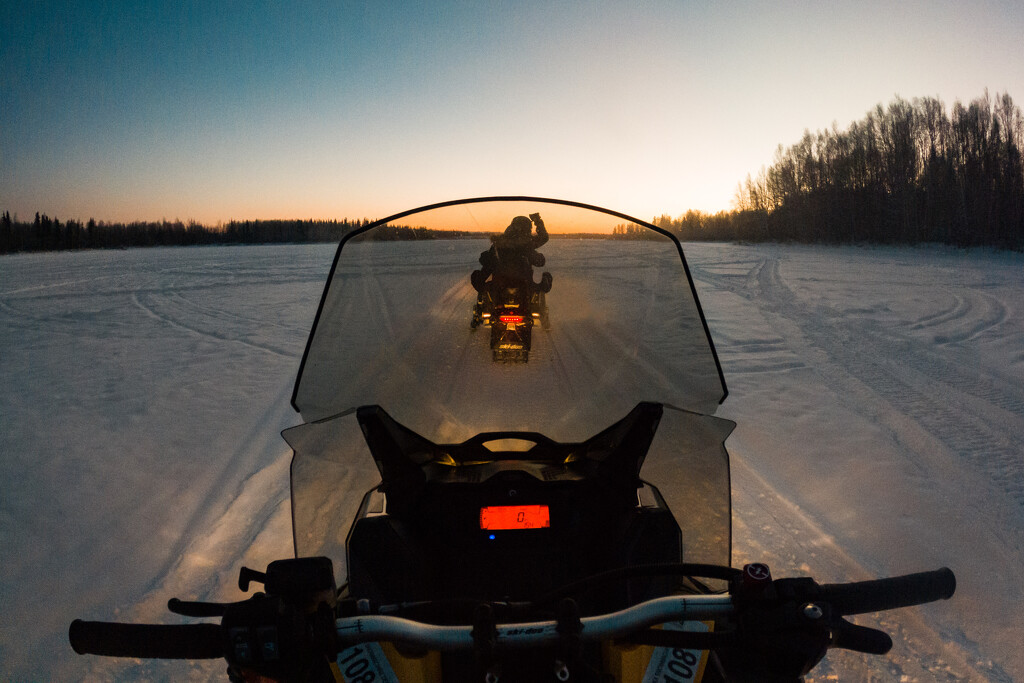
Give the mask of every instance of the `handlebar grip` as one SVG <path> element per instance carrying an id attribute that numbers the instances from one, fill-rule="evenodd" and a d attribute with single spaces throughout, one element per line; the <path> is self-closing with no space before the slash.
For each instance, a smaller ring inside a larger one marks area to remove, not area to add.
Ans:
<path id="1" fill-rule="evenodd" d="M 224 657 L 224 644 L 220 625 L 207 623 L 202 624 L 161 625 L 132 624 L 75 620 L 70 624 L 69 635 L 70 644 L 76 653 L 118 657 L 174 659 L 215 659 Z"/>
<path id="2" fill-rule="evenodd" d="M 935 571 L 917 573 L 898 577 L 843 584 L 827 584 L 821 586 L 822 598 L 826 601 L 841 615 L 850 615 L 874 612 L 916 605 L 949 598 L 954 594 L 956 586 L 955 576 L 949 568 L 943 568 Z"/>

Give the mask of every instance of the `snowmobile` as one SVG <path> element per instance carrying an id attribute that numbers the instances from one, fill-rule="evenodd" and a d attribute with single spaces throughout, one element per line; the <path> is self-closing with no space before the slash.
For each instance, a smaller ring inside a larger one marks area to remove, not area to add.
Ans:
<path id="1" fill-rule="evenodd" d="M 545 331 L 549 326 L 545 292 L 539 289 L 531 280 L 519 281 L 496 278 L 487 282 L 474 307 L 471 322 L 472 330 L 482 325 L 490 328 L 490 346 L 493 362 L 528 362 L 534 325 L 539 323 Z"/>
<path id="2" fill-rule="evenodd" d="M 479 257 L 484 269 L 472 272 L 471 280 L 479 293 L 471 318 L 471 330 L 483 325 L 490 328 L 490 346 L 494 362 L 528 362 L 534 324 L 540 323 L 544 330 L 550 328 L 545 294 L 551 290 L 552 275 L 545 271 L 539 283 L 534 281 L 533 265 L 542 266 L 547 260 L 533 245 L 546 243 L 548 237 L 538 212 L 528 217 L 515 217 L 504 235 L 492 236 L 492 246 Z M 533 238 L 530 234 L 531 221 L 539 226 L 539 236 Z M 518 234 L 510 236 L 508 232 L 518 228 Z"/>
<path id="3" fill-rule="evenodd" d="M 774 579 L 764 563 L 732 567 L 729 456 L 724 444 L 735 424 L 713 414 L 727 394 L 725 380 L 681 245 L 672 234 L 625 214 L 569 201 L 526 197 L 488 197 L 431 205 L 379 220 L 345 237 L 338 248 L 298 373 L 292 403 L 305 422 L 282 433 L 292 450 L 291 499 L 295 558 L 273 561 L 264 571 L 240 568 L 239 588 L 260 582 L 264 590 L 234 604 L 169 601 L 171 612 L 191 617 L 221 618 L 219 623 L 148 625 L 74 621 L 68 637 L 77 653 L 140 658 L 226 658 L 230 679 L 361 683 L 439 681 L 599 681 L 678 683 L 685 681 L 799 681 L 834 647 L 884 655 L 893 643 L 887 634 L 849 622 L 844 617 L 951 598 L 956 580 L 949 568 L 860 583 L 823 585 L 807 577 Z M 550 252 L 559 284 L 546 301 L 559 321 L 527 363 L 497 364 L 463 323 L 477 293 L 465 276 L 489 230 L 542 209 L 551 228 Z M 427 228 L 432 239 L 415 242 L 375 241 L 374 229 L 405 220 Z M 350 485 L 352 468 L 375 466 L 380 484 L 360 493 Z"/>

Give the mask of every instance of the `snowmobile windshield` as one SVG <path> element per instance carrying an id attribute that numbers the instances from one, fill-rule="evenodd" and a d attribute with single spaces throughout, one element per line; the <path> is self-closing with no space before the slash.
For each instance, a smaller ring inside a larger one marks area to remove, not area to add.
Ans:
<path id="1" fill-rule="evenodd" d="M 643 402 L 664 408 L 645 455 L 641 476 L 658 487 L 679 522 L 684 561 L 730 564 L 731 537 L 729 466 L 724 441 L 734 424 L 711 416 L 726 394 L 725 384 L 680 244 L 673 236 L 649 224 L 612 211 L 551 199 L 487 198 L 435 205 L 396 215 L 349 234 L 339 246 L 300 369 L 292 401 L 307 423 L 283 433 L 295 452 L 291 470 L 294 544 L 299 556 L 327 555 L 340 564 L 346 556 L 346 534 L 365 490 L 388 478 L 388 465 L 372 447 L 378 410 L 416 435 L 399 437 L 396 443 L 413 444 L 415 462 L 457 466 L 490 455 L 468 445 L 501 434 L 525 434 L 539 446 L 522 455 L 523 460 L 571 462 L 565 448 L 585 441 L 620 421 Z M 501 459 L 515 458 L 524 440 L 512 438 L 497 444 Z M 443 447 L 419 449 L 423 439 Z M 399 502 L 388 498 L 389 511 Z"/>
<path id="2" fill-rule="evenodd" d="M 386 218 L 348 235 L 341 241 L 307 346 L 292 400 L 306 422 L 321 420 L 367 404 L 381 405 L 398 421 L 431 441 L 453 444 L 483 432 L 515 430 L 537 432 L 557 441 L 580 441 L 621 418 L 642 400 L 711 415 L 726 394 L 723 377 L 678 240 L 652 225 L 612 211 L 550 199 L 488 198 L 434 205 Z M 533 305 L 497 310 L 490 300 L 481 305 L 482 292 L 507 274 L 513 260 L 517 290 L 533 296 Z M 510 343 L 494 336 L 501 315 L 526 316 L 516 329 L 529 328 L 529 340 Z"/>

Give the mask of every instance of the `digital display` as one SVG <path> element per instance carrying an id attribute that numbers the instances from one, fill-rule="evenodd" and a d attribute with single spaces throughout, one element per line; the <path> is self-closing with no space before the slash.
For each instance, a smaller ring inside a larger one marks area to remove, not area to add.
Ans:
<path id="1" fill-rule="evenodd" d="M 546 528 L 550 527 L 550 513 L 547 505 L 522 505 L 518 506 L 490 506 L 481 508 L 480 515 L 480 529 L 491 531 Z"/>

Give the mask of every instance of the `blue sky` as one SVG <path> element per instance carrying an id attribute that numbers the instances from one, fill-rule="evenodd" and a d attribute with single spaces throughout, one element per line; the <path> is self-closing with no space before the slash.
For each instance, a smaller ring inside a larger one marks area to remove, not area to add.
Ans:
<path id="1" fill-rule="evenodd" d="M 247 2 L 32 2 L 9 0 L 0 6 L 0 208 L 25 218 L 39 211 L 61 218 L 197 220 L 210 223 L 244 218 L 378 216 L 434 201 L 489 194 L 537 194 L 594 203 L 641 216 L 727 209 L 739 182 L 771 161 L 777 145 L 796 142 L 804 130 L 846 125 L 895 97 L 939 96 L 948 106 L 990 92 L 1007 92 L 1024 103 L 1024 5 L 1017 2 L 685 2 Z"/>

